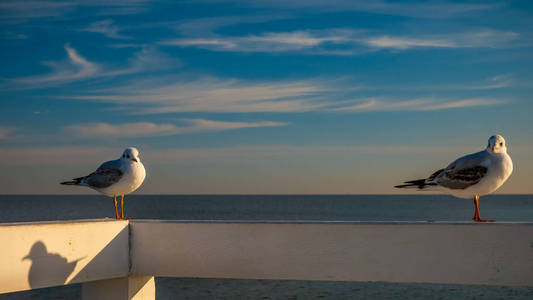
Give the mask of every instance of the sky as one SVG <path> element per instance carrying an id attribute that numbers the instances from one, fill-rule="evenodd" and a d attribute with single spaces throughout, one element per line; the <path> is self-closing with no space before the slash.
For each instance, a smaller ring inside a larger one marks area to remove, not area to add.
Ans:
<path id="1" fill-rule="evenodd" d="M 127 146 L 137 146 L 148 175 L 138 194 L 382 194 L 405 193 L 392 187 L 407 180 L 425 177 L 461 156 L 484 149 L 489 136 L 497 133 L 506 137 L 515 172 L 498 193 L 533 193 L 533 101 L 533 4 L 529 1 L 352 1 L 336 0 L 168 1 L 120 0 L 98 1 L 6 1 L 0 4 L 0 194 L 84 194 L 97 193 L 85 188 L 61 186 L 59 182 L 91 173 L 104 161 L 118 158 Z"/>

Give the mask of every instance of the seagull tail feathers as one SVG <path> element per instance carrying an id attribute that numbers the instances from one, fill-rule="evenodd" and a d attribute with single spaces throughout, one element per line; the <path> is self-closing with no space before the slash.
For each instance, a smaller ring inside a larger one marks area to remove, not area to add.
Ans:
<path id="1" fill-rule="evenodd" d="M 59 184 L 64 185 L 84 185 L 81 183 L 82 181 L 85 177 L 81 177 L 79 178 L 75 178 L 71 180 L 62 182 Z"/>
<path id="2" fill-rule="evenodd" d="M 434 173 L 426 179 L 422 179 L 407 181 L 403 183 L 405 184 L 400 185 L 396 185 L 395 188 L 412 188 L 422 190 L 428 188 L 437 186 L 438 184 L 432 181 L 440 174 L 440 173 L 444 171 L 444 169 L 440 169 Z"/>
<path id="3" fill-rule="evenodd" d="M 428 182 L 427 179 L 418 179 L 420 180 L 415 180 L 403 182 L 405 183 L 401 185 L 396 185 L 395 188 L 412 188 L 421 190 L 434 186 L 438 185 L 437 184 L 432 182 Z"/>

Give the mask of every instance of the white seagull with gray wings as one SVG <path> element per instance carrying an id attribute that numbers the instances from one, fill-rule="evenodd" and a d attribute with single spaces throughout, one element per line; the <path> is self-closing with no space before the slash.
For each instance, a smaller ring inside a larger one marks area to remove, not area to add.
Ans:
<path id="1" fill-rule="evenodd" d="M 482 151 L 461 157 L 453 162 L 445 168 L 437 171 L 427 178 L 423 179 L 408 181 L 401 185 L 395 186 L 397 188 L 416 188 L 420 190 L 428 190 L 437 189 L 448 193 L 460 198 L 473 198 L 475 209 L 473 220 L 476 222 L 489 222 L 494 221 L 481 219 L 479 212 L 479 197 L 489 194 L 497 190 L 509 177 L 513 170 L 513 165 L 510 157 L 507 153 L 506 143 L 504 138 L 499 135 L 494 135 L 489 138 L 487 148 Z"/>
<path id="2" fill-rule="evenodd" d="M 61 182 L 61 184 L 66 185 L 86 186 L 92 188 L 101 193 L 114 198 L 115 217 L 118 219 L 125 219 L 124 214 L 124 196 L 136 190 L 144 181 L 146 174 L 145 169 L 139 158 L 139 151 L 133 147 L 129 147 L 124 150 L 121 158 L 103 163 L 96 171 L 86 176 L 73 179 L 69 181 Z M 117 196 L 121 196 L 120 203 L 120 216 L 117 209 Z"/>

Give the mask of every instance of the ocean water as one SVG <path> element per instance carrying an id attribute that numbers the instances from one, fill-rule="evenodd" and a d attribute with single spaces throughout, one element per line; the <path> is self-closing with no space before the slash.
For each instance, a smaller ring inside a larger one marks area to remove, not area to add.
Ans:
<path id="1" fill-rule="evenodd" d="M 130 217 L 141 219 L 227 220 L 331 220 L 354 221 L 418 221 L 422 220 L 445 221 L 469 221 L 473 215 L 473 200 L 460 199 L 445 195 L 420 195 L 130 195 L 125 198 L 125 214 Z M 0 222 L 7 222 L 84 219 L 109 217 L 114 218 L 113 199 L 98 195 L 0 195 Z M 480 198 L 480 209 L 482 217 L 502 221 L 533 221 L 533 195 L 493 195 Z"/>
<path id="2" fill-rule="evenodd" d="M 138 219 L 230 220 L 327 220 L 362 221 L 469 221 L 474 213 L 472 200 L 458 199 L 450 196 L 421 194 L 417 195 L 130 195 L 125 198 L 126 216 Z M 156 278 L 157 299 L 533 299 L 533 287 L 511 287 L 489 286 L 354 282 L 207 279 L 177 278 Z M 0 222 L 13 222 L 82 219 L 114 217 L 113 199 L 98 195 L 0 195 Z M 481 217 L 505 221 L 533 221 L 533 195 L 493 195 L 480 198 Z M 0 300 L 9 299 L 80 299 L 82 286 L 75 284 L 67 286 L 43 289 L 0 295 Z"/>

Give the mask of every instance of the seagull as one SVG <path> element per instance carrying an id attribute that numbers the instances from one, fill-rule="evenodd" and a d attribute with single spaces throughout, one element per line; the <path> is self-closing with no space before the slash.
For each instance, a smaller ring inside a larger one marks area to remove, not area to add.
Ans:
<path id="1" fill-rule="evenodd" d="M 397 188 L 416 188 L 420 190 L 439 190 L 444 191 L 456 197 L 468 199 L 474 199 L 475 210 L 473 220 L 476 222 L 494 222 L 494 220 L 486 220 L 481 218 L 479 212 L 479 197 L 490 194 L 498 189 L 509 177 L 513 170 L 513 164 L 511 159 L 507 152 L 505 139 L 500 135 L 494 135 L 489 138 L 487 148 L 482 151 L 461 157 L 456 160 L 443 169 L 438 170 L 426 179 L 413 180 L 404 182 L 404 184 L 395 186 Z"/>
<path id="2" fill-rule="evenodd" d="M 61 182 L 61 184 L 65 185 L 86 186 L 92 188 L 101 193 L 114 198 L 115 219 L 125 219 L 123 209 L 124 196 L 136 190 L 144 181 L 146 174 L 145 169 L 139 158 L 139 151 L 134 147 L 130 147 L 125 149 L 122 155 L 119 159 L 108 161 L 99 166 L 96 171 L 86 176 L 73 179 L 69 181 Z M 120 196 L 120 215 L 118 214 L 117 205 L 117 197 Z"/>

